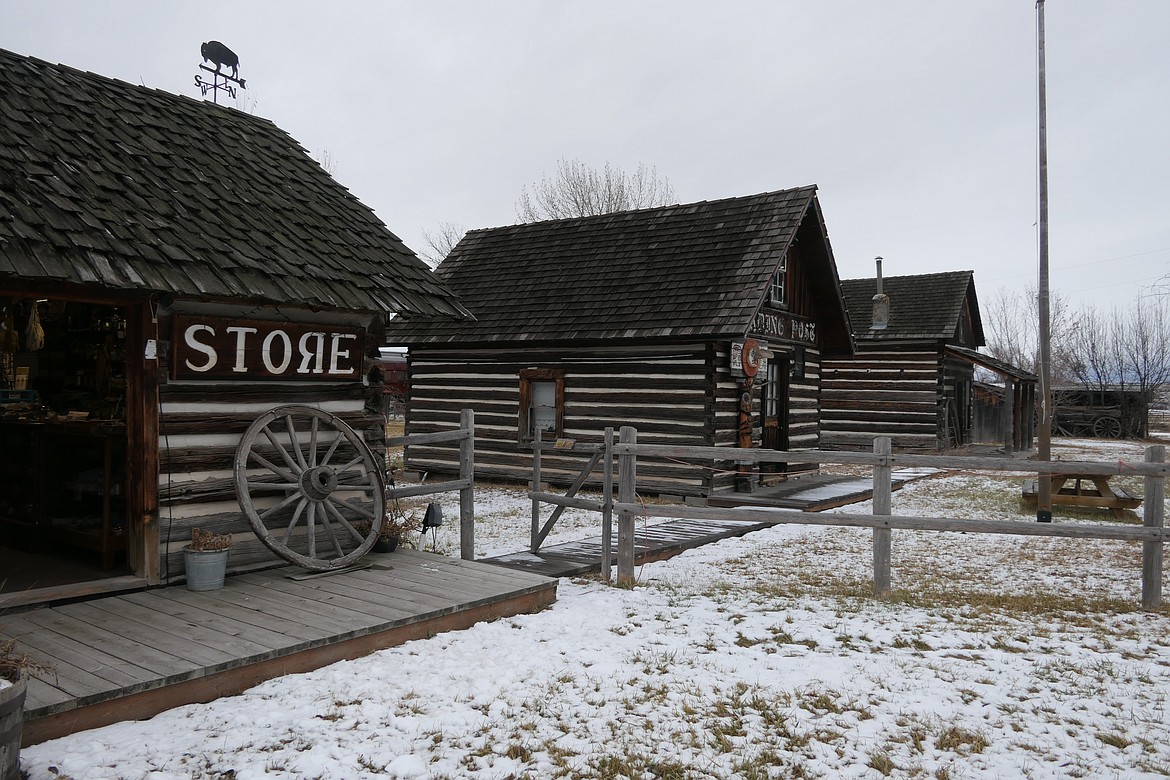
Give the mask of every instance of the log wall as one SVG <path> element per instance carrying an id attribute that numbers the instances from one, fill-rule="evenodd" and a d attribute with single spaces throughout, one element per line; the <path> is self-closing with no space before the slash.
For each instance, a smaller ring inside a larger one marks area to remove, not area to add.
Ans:
<path id="1" fill-rule="evenodd" d="M 586 444 L 601 444 L 606 427 L 636 426 L 643 443 L 737 447 L 738 392 L 728 367 L 730 344 L 706 342 L 626 347 L 506 350 L 411 348 L 408 365 L 410 399 L 406 416 L 407 435 L 458 429 L 460 409 L 473 408 L 476 422 L 475 476 L 527 485 L 532 475 L 532 446 L 520 438 L 520 371 L 530 368 L 564 370 L 563 438 Z M 639 463 L 639 487 L 649 493 L 698 497 L 735 484 L 729 464 L 691 463 L 671 458 Z M 818 442 L 817 407 L 819 355 L 808 350 L 805 379 L 792 383 L 793 447 L 816 447 Z M 446 475 L 458 474 L 458 449 L 451 445 L 408 446 L 404 463 L 413 471 Z M 541 454 L 541 480 L 558 486 L 571 484 L 587 461 L 590 453 L 561 450 Z M 753 400 L 753 441 L 761 442 L 758 385 Z M 600 487 L 599 470 L 587 484 Z"/>
<path id="2" fill-rule="evenodd" d="M 236 449 L 245 431 L 259 417 L 276 406 L 302 404 L 335 414 L 360 433 L 377 456 L 385 457 L 385 419 L 381 413 L 381 384 L 358 382 L 200 381 L 168 381 L 160 383 L 158 428 L 159 442 L 158 519 L 161 578 L 164 582 L 183 575 L 183 549 L 191 539 L 191 528 L 198 527 L 235 535 L 229 558 L 229 571 L 244 571 L 283 562 L 257 540 L 237 500 L 233 476 Z M 168 332 L 164 321 L 160 332 Z"/>
<path id="3" fill-rule="evenodd" d="M 824 360 L 821 384 L 821 448 L 829 450 L 860 450 L 870 448 L 875 437 L 890 436 L 894 449 L 902 451 L 937 451 L 941 446 L 945 419 L 945 379 L 940 349 L 898 350 L 871 348 L 859 344 L 857 354 L 849 358 L 828 359 Z"/>

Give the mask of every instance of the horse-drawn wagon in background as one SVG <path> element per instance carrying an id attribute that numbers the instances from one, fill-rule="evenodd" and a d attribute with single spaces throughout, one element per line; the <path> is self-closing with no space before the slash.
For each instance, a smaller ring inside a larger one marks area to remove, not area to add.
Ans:
<path id="1" fill-rule="evenodd" d="M 1148 430 L 1147 418 L 1151 394 L 1141 391 L 1112 388 L 1102 389 L 1088 389 L 1081 387 L 1064 387 L 1054 389 L 1053 430 L 1056 435 L 1107 438 L 1142 438 Z"/>

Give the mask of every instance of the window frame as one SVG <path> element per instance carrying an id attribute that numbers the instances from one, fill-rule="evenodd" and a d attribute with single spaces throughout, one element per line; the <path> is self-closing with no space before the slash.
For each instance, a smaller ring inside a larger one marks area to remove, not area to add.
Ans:
<path id="1" fill-rule="evenodd" d="M 769 280 L 768 299 L 769 305 L 780 308 L 788 308 L 788 272 L 789 268 L 788 253 L 783 252 L 779 263 Z"/>
<path id="2" fill-rule="evenodd" d="M 518 442 L 523 443 L 532 442 L 535 438 L 535 432 L 531 425 L 532 421 L 533 382 L 555 382 L 555 424 L 554 439 L 563 437 L 564 405 L 564 369 L 532 368 L 521 370 L 519 376 L 518 433 Z"/>

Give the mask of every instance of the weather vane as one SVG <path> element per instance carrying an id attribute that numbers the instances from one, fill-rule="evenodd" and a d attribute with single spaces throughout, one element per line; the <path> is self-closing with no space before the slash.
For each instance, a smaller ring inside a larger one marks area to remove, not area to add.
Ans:
<path id="1" fill-rule="evenodd" d="M 201 94 L 205 97 L 208 91 L 212 91 L 214 103 L 218 104 L 218 92 L 224 89 L 233 100 L 236 96 L 236 84 L 241 89 L 246 89 L 245 80 L 238 77 L 239 57 L 221 42 L 215 40 L 202 43 L 201 50 L 203 61 L 198 68 L 214 75 L 212 81 L 207 81 L 197 73 L 195 83 L 201 90 Z M 231 76 L 220 70 L 225 66 L 231 69 Z M 214 69 L 205 64 L 209 60 L 215 64 Z"/>

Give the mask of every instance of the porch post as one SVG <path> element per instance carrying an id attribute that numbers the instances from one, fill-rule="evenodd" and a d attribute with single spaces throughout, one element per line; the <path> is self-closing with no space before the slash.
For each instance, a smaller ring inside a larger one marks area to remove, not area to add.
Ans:
<path id="1" fill-rule="evenodd" d="M 468 486 L 460 489 L 460 550 L 462 560 L 474 560 L 474 443 L 475 439 L 474 420 L 474 411 L 469 408 L 461 410 L 461 427 L 467 436 L 460 442 L 460 479 L 468 481 Z"/>

